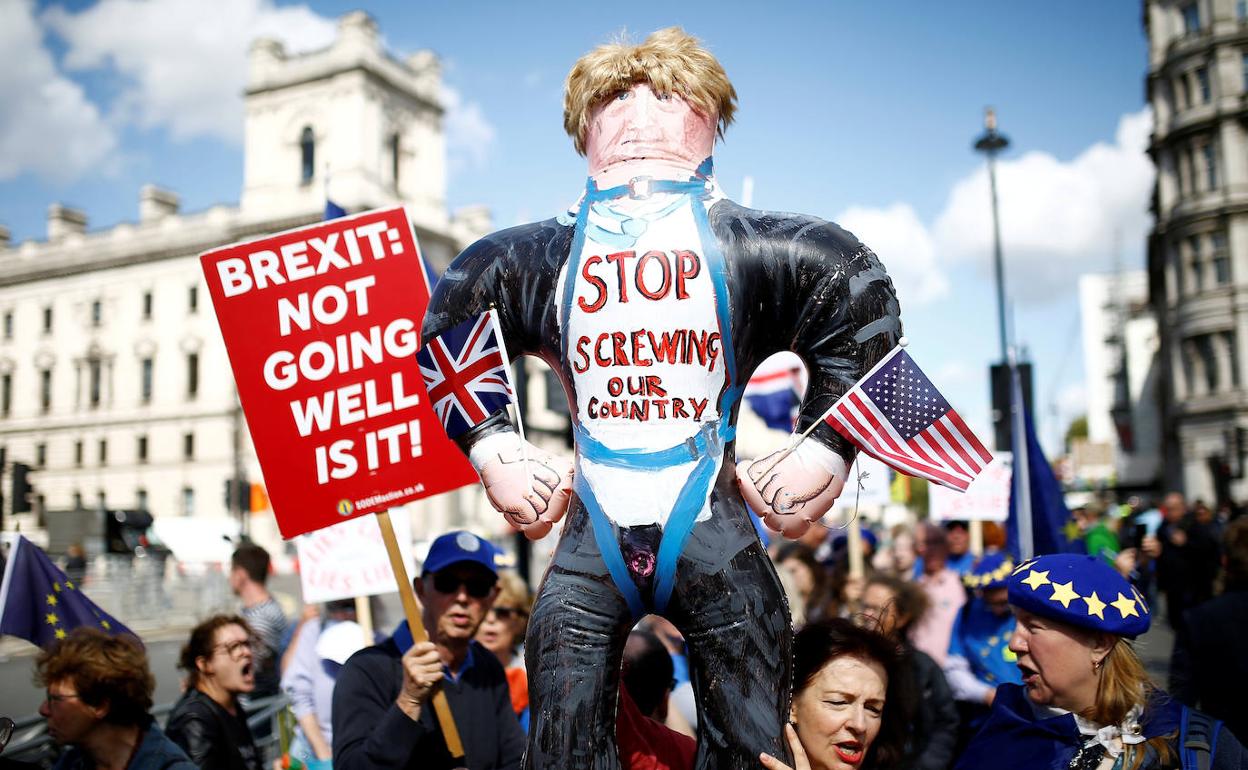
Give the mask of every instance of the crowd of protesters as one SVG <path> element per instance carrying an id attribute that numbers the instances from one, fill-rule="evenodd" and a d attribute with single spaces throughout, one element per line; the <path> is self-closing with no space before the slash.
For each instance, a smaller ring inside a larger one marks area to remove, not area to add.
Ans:
<path id="1" fill-rule="evenodd" d="M 1248 519 L 1170 494 L 1155 509 L 1135 498 L 1120 506 L 1084 506 L 1074 511 L 1068 532 L 1072 552 L 1018 565 L 1004 553 L 1004 532 L 985 522 L 981 556 L 975 557 L 966 522 L 861 529 L 864 573 L 852 577 L 845 533 L 818 527 L 796 542 L 773 538 L 770 552 L 788 596 L 797 635 L 792 721 L 785 737 L 798 767 L 943 769 L 976 765 L 1006 709 L 1019 709 L 1024 685 L 1032 701 L 1057 709 L 1081 690 L 1064 679 L 1046 680 L 1043 632 L 1069 635 L 1062 649 L 1092 651 L 1094 675 L 1108 661 L 1151 702 L 1165 695 L 1145 678 L 1133 652 L 1115 652 L 1141 627 L 1105 625 L 1089 599 L 1087 618 L 1054 601 L 1032 605 L 1028 587 L 1057 581 L 1052 570 L 1071 569 L 1071 585 L 1104 585 L 1150 606 L 1156 596 L 1175 635 L 1169 697 L 1224 722 L 1229 736 L 1248 735 L 1248 709 L 1242 706 L 1248 667 Z M 448 768 L 453 766 L 430 698 L 443 692 L 455 715 L 469 768 L 519 768 L 529 716 L 523 642 L 532 599 L 526 582 L 497 566 L 495 546 L 468 532 L 453 532 L 434 541 L 414 582 L 429 640 L 416 642 L 405 621 L 368 639 L 351 599 L 310 608 L 292 625 L 265 586 L 271 563 L 265 549 L 246 543 L 233 556 L 229 581 L 240 602 L 238 614 L 212 616 L 193 629 L 179 657 L 185 689 L 162 729 L 150 715 L 153 681 L 143 648 L 131 638 L 81 628 L 40 655 L 37 667 L 50 738 L 67 747 L 57 768 L 218 768 L 262 770 L 270 766 L 246 717 L 249 699 L 285 691 L 298 725 L 282 766 L 320 768 Z M 631 770 L 681 770 L 695 766 L 697 709 L 681 634 L 668 620 L 645 617 L 624 643 L 617 725 L 620 764 Z M 1203 758 L 1209 767 L 1247 767 L 1233 736 Z M 1074 747 L 1070 767 L 1108 767 L 1128 740 L 1106 754 Z M 1170 764 L 1148 764 L 1167 754 L 1160 738 L 1155 752 L 1124 767 L 1183 767 L 1181 746 Z M 761 756 L 760 767 L 785 768 L 784 758 Z M 846 702 L 829 707 L 829 687 Z M 1087 710 L 1105 705 L 1085 699 Z"/>

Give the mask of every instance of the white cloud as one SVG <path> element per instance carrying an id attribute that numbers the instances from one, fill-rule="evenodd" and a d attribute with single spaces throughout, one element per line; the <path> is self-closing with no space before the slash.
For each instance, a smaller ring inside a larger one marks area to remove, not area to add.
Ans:
<path id="1" fill-rule="evenodd" d="M 0 180 L 11 179 L 27 171 L 56 182 L 68 182 L 87 171 L 106 166 L 117 144 L 116 135 L 78 85 L 61 75 L 50 55 L 41 45 L 42 33 L 33 16 L 33 2 L 11 1 L 0 3 L 0 115 Z"/>
<path id="2" fill-rule="evenodd" d="M 1118 242 L 1133 250 L 1142 248 L 1149 226 L 1148 206 L 1155 172 L 1146 151 L 1151 129 L 1151 114 L 1147 109 L 1121 117 L 1113 144 L 1096 143 L 1066 163 L 1044 152 L 1029 152 L 1016 159 L 997 162 L 997 176 L 1005 272 L 1015 302 L 1045 301 L 1065 291 L 1073 291 L 1075 275 L 1110 268 Z M 967 262 L 980 266 L 986 274 L 991 270 L 992 232 L 989 183 L 986 168 L 982 167 L 955 185 L 932 230 L 939 256 L 950 263 Z"/>
<path id="3" fill-rule="evenodd" d="M 43 15 L 48 26 L 66 41 L 65 66 L 72 71 L 114 69 L 125 83 L 113 107 L 115 119 L 148 128 L 166 127 L 177 140 L 207 135 L 239 142 L 243 123 L 243 92 L 247 75 L 249 46 L 256 37 L 270 37 L 282 41 L 290 54 L 329 45 L 334 39 L 337 24 L 303 6 L 276 7 L 272 0 L 218 0 L 209 4 L 200 0 L 104 0 L 77 14 L 55 6 Z"/>
<path id="4" fill-rule="evenodd" d="M 466 169 L 479 170 L 484 168 L 495 141 L 496 131 L 478 103 L 465 101 L 456 89 L 444 85 L 442 91 L 443 102 L 446 109 L 444 124 L 450 173 Z"/>
<path id="5" fill-rule="evenodd" d="M 883 209 L 852 207 L 835 218 L 836 222 L 853 233 L 879 256 L 893 280 L 899 296 L 908 304 L 923 305 L 943 297 L 948 293 L 949 285 L 944 269 L 939 264 L 933 239 L 910 204 L 898 203 Z"/>

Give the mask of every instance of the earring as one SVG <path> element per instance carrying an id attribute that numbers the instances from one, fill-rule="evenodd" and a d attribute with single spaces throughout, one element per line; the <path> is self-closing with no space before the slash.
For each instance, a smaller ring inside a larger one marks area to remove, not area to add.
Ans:
<path id="1" fill-rule="evenodd" d="M 1093 661 L 1092 667 L 1094 672 L 1099 672 L 1104 663 L 1104 659 L 1102 659 Z"/>

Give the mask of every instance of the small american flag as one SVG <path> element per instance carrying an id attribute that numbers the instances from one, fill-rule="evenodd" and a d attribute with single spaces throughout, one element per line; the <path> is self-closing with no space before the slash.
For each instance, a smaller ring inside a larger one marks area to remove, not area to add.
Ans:
<path id="1" fill-rule="evenodd" d="M 439 417 L 449 437 L 456 438 L 482 422 L 493 413 L 511 403 L 513 392 L 508 375 L 507 361 L 502 351 L 492 310 L 451 328 L 429 341 L 417 354 L 417 359 L 434 411 Z"/>
<path id="2" fill-rule="evenodd" d="M 963 492 L 992 458 L 990 454 L 903 348 L 897 346 L 860 381 L 836 402 L 824 418 L 828 424 L 867 453 L 902 473 L 927 479 Z"/>

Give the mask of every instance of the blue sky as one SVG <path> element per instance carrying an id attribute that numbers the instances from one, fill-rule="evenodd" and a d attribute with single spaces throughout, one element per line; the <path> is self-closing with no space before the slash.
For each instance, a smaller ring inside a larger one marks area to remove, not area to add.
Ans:
<path id="1" fill-rule="evenodd" d="M 987 425 L 987 364 L 999 356 L 989 256 L 990 222 L 982 159 L 971 150 L 986 105 L 995 105 L 1012 144 L 999 168 L 1006 268 L 1018 339 L 1032 351 L 1043 434 L 1052 438 L 1079 412 L 1082 377 L 1076 286 L 1079 273 L 1111 268 L 1117 241 L 1123 265 L 1141 269 L 1152 171 L 1142 151 L 1149 131 L 1144 99 L 1146 47 L 1139 2 L 1121 0 L 1091 3 L 1070 0 L 1045 3 L 957 2 L 785 2 L 760 14 L 758 4 L 635 2 L 620 6 L 591 3 L 368 3 L 389 48 L 399 55 L 430 47 L 441 56 L 452 103 L 450 205 L 487 204 L 499 227 L 551 215 L 576 197 L 585 169 L 561 130 L 561 80 L 580 53 L 624 30 L 636 36 L 676 23 L 702 38 L 723 62 L 739 93 L 740 111 L 715 159 L 720 182 L 737 199 L 746 174 L 754 179 L 754 207 L 810 213 L 841 221 L 878 252 L 897 283 L 912 353 L 974 426 Z M 151 181 L 179 192 L 187 212 L 239 199 L 241 172 L 241 51 L 260 32 L 281 37 L 294 49 L 323 46 L 332 36 L 334 17 L 361 6 L 342 2 L 275 3 L 270 0 L 9 2 L 0 8 L 0 122 L 0 219 L 17 241 L 43 237 L 46 205 L 58 200 L 87 210 L 92 229 L 137 219 L 138 188 Z"/>

